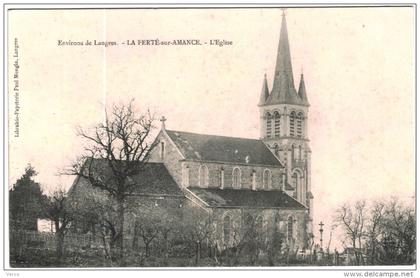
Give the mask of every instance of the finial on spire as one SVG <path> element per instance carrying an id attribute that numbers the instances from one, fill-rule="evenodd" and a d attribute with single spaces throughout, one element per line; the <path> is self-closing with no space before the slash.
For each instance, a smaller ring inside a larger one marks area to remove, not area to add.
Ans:
<path id="1" fill-rule="evenodd" d="M 301 67 L 301 75 L 303 75 L 303 64 Z"/>
<path id="2" fill-rule="evenodd" d="M 167 119 L 166 120 L 165 116 L 162 116 L 160 120 L 162 124 L 161 125 L 161 129 L 164 130 L 165 130 L 165 123 Z"/>
<path id="3" fill-rule="evenodd" d="M 286 8 L 281 8 L 282 12 L 282 17 L 285 17 L 286 15 Z"/>

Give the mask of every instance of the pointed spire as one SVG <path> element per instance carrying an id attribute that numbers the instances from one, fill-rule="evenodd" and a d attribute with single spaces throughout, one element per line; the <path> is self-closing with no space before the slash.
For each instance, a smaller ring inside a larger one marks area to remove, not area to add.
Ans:
<path id="1" fill-rule="evenodd" d="M 267 81 L 266 74 L 264 74 L 264 78 L 263 85 L 260 97 L 259 105 L 264 105 L 266 101 L 269 96 L 269 91 Z"/>
<path id="2" fill-rule="evenodd" d="M 294 85 L 294 81 L 288 37 L 286 18 L 285 14 L 283 9 L 281 28 L 280 33 L 280 37 L 278 47 L 277 56 L 274 79 L 273 88 L 272 92 L 266 102 L 268 104 L 284 103 L 297 104 L 301 104 Z"/>
<path id="3" fill-rule="evenodd" d="M 305 85 L 304 81 L 304 77 L 303 73 L 301 73 L 301 77 L 298 92 L 298 94 L 301 100 L 302 104 L 307 105 L 309 105 L 308 99 L 307 97 Z"/>

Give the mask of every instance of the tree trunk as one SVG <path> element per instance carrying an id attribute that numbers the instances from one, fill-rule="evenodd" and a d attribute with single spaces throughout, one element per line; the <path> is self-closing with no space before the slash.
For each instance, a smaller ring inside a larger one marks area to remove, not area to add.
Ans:
<path id="1" fill-rule="evenodd" d="M 138 226 L 136 222 L 133 233 L 132 247 L 132 249 L 134 252 L 138 251 L 138 236 L 139 238 L 138 230 Z"/>
<path id="2" fill-rule="evenodd" d="M 117 247 L 118 235 L 115 229 L 110 229 L 110 235 L 109 244 L 110 256 L 112 261 L 117 261 L 119 257 L 118 256 L 118 251 L 117 253 L 118 248 Z"/>
<path id="3" fill-rule="evenodd" d="M 116 259 L 123 259 L 124 253 L 124 244 L 123 240 L 124 236 L 124 199 L 121 197 L 117 197 L 117 213 L 118 217 L 117 218 L 115 240 L 115 244 L 113 244 L 113 249 L 114 249 L 112 253 L 115 254 Z"/>
<path id="4" fill-rule="evenodd" d="M 149 256 L 149 246 L 151 241 L 145 241 L 145 257 L 148 258 Z"/>
<path id="5" fill-rule="evenodd" d="M 359 257 L 357 249 L 356 238 L 353 238 L 352 241 L 353 249 L 354 247 L 355 263 L 357 265 L 359 265 Z"/>
<path id="6" fill-rule="evenodd" d="M 103 244 L 103 246 L 105 253 L 106 258 L 107 258 L 111 257 L 109 252 L 108 251 L 107 243 L 106 240 L 106 236 L 104 232 L 101 232 L 101 236 Z"/>
<path id="7" fill-rule="evenodd" d="M 169 244 L 168 233 L 166 233 L 168 232 L 164 233 L 164 265 L 166 266 L 168 264 L 169 250 Z"/>
<path id="8" fill-rule="evenodd" d="M 371 265 L 374 265 L 375 263 L 375 253 L 376 249 L 375 251 L 376 247 L 375 240 L 372 240 L 371 249 L 372 247 L 371 254 Z"/>
<path id="9" fill-rule="evenodd" d="M 56 234 L 56 252 L 58 260 L 61 260 L 63 253 L 63 245 L 64 235 L 60 232 Z"/>
<path id="10" fill-rule="evenodd" d="M 195 261 L 195 265 L 198 265 L 198 262 L 200 258 L 200 244 L 197 240 L 196 245 L 196 252 Z"/>
<path id="11" fill-rule="evenodd" d="M 63 253 L 63 248 L 64 234 L 62 230 L 60 229 L 59 225 L 59 221 L 55 221 L 56 232 L 55 236 L 56 240 L 56 255 L 58 260 L 60 261 L 62 257 Z"/>

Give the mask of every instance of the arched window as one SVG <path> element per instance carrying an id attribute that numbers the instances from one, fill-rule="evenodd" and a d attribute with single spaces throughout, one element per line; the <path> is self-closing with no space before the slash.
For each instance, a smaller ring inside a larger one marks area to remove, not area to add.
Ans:
<path id="1" fill-rule="evenodd" d="M 233 169 L 232 180 L 232 187 L 237 189 L 241 188 L 241 173 L 239 168 L 237 167 Z"/>
<path id="2" fill-rule="evenodd" d="M 220 188 L 224 189 L 222 188 L 224 188 L 224 170 L 225 169 L 221 168 L 219 174 L 220 172 L 219 180 L 219 184 Z"/>
<path id="3" fill-rule="evenodd" d="M 270 113 L 267 113 L 266 116 L 266 130 L 267 138 L 271 138 L 272 136 L 272 117 Z"/>
<path id="4" fill-rule="evenodd" d="M 275 217 L 275 224 L 279 224 L 281 220 L 281 218 L 279 214 L 276 214 Z"/>
<path id="5" fill-rule="evenodd" d="M 274 114 L 274 135 L 276 138 L 280 137 L 280 114 L 276 111 Z"/>
<path id="6" fill-rule="evenodd" d="M 292 113 L 291 111 L 290 118 L 290 125 L 289 123 L 290 129 L 290 136 L 295 136 L 295 121 L 296 115 L 294 111 Z"/>
<path id="7" fill-rule="evenodd" d="M 299 147 L 301 146 L 297 147 L 293 145 L 293 160 L 298 160 L 300 157 L 300 153 L 301 147 Z"/>
<path id="8" fill-rule="evenodd" d="M 290 216 L 288 217 L 287 232 L 287 238 L 290 242 L 293 239 L 294 227 L 293 228 L 294 221 L 292 217 Z"/>
<path id="9" fill-rule="evenodd" d="M 252 172 L 252 190 L 256 190 L 257 185 L 256 176 L 256 172 L 254 169 Z"/>
<path id="10" fill-rule="evenodd" d="M 160 144 L 160 156 L 163 161 L 165 154 L 165 144 L 166 143 L 162 142 Z"/>
<path id="11" fill-rule="evenodd" d="M 231 228 L 231 219 L 229 215 L 226 215 L 223 220 L 223 237 L 224 241 L 226 244 L 230 242 Z"/>
<path id="12" fill-rule="evenodd" d="M 292 177 L 293 178 L 293 182 L 291 183 L 293 183 L 293 187 L 297 188 L 298 184 L 298 182 L 299 176 L 297 172 L 295 172 Z"/>
<path id="13" fill-rule="evenodd" d="M 303 137 L 303 124 L 304 118 L 303 113 L 299 112 L 301 113 L 298 113 L 296 120 L 297 120 L 297 137 Z"/>
<path id="14" fill-rule="evenodd" d="M 286 175 L 287 174 L 283 173 L 281 175 L 281 186 L 282 190 L 285 190 L 286 182 Z"/>
<path id="15" fill-rule="evenodd" d="M 275 232 L 281 232 L 281 227 L 282 229 L 281 222 L 281 217 L 278 213 L 277 215 L 276 213 L 274 222 L 275 226 Z"/>
<path id="16" fill-rule="evenodd" d="M 296 158 L 296 154 L 295 151 L 296 153 L 296 148 L 294 144 L 291 146 L 291 152 L 292 160 L 293 162 Z"/>
<path id="17" fill-rule="evenodd" d="M 255 225 L 257 233 L 260 237 L 261 239 L 266 240 L 267 238 L 267 230 L 265 226 L 264 228 L 264 220 L 263 216 L 259 215 L 256 219 Z"/>
<path id="18" fill-rule="evenodd" d="M 199 169 L 199 186 L 202 187 L 207 187 L 208 185 L 208 169 L 206 165 L 201 165 Z"/>
<path id="19" fill-rule="evenodd" d="M 183 163 L 182 170 L 182 183 L 184 187 L 188 187 L 189 185 L 189 166 L 184 164 Z"/>
<path id="20" fill-rule="evenodd" d="M 271 171 L 267 169 L 265 169 L 263 173 L 263 187 L 264 189 L 268 189 L 271 188 Z"/>

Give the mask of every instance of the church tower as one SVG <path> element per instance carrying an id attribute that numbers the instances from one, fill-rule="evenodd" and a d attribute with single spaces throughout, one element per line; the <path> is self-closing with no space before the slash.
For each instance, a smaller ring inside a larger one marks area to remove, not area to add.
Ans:
<path id="1" fill-rule="evenodd" d="M 285 192 L 293 197 L 300 202 L 308 207 L 309 211 L 308 224 L 309 232 L 312 232 L 312 214 L 313 216 L 311 185 L 311 151 L 309 147 L 308 130 L 308 112 L 309 104 L 307 96 L 303 74 L 301 74 L 298 90 L 296 92 L 294 81 L 288 37 L 286 19 L 283 11 L 276 63 L 272 89 L 270 92 L 267 82 L 267 78 L 265 74 L 259 103 L 260 123 L 260 137 L 265 143 L 286 167 L 286 173 L 282 179 L 282 187 Z"/>

